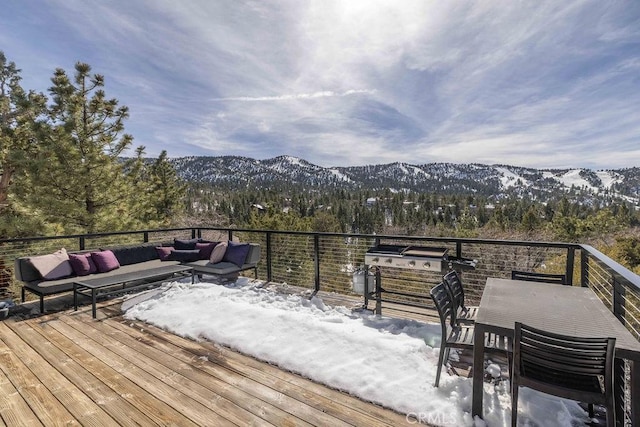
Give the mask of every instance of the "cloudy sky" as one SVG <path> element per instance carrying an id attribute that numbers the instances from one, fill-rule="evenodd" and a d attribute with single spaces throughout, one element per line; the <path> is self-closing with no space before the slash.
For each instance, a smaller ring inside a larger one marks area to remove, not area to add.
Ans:
<path id="1" fill-rule="evenodd" d="M 400 161 L 418 164 L 436 162 L 503 164 L 536 167 L 587 167 L 595 169 L 640 166 L 640 1 L 574 1 L 285 0 L 3 0 L 0 16 L 0 50 L 22 70 L 24 88 L 46 92 L 55 67 L 72 72 L 76 61 L 86 62 L 106 78 L 106 93 L 131 109 L 125 129 L 154 157 L 164 149 L 172 157 L 191 155 L 238 155 L 262 159 L 284 154 L 296 156 L 322 166 L 346 166 Z"/>

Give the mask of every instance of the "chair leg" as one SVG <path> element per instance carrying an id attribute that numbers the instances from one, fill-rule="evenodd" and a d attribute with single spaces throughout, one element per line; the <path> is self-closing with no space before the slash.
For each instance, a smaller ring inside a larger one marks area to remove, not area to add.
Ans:
<path id="1" fill-rule="evenodd" d="M 606 406 L 606 417 L 607 427 L 615 427 L 616 425 L 616 410 L 614 402 L 609 402 Z M 623 422 L 624 424 L 624 419 Z"/>
<path id="2" fill-rule="evenodd" d="M 594 418 L 595 414 L 594 413 L 594 405 L 591 403 L 589 403 L 588 406 L 588 415 L 590 418 Z"/>
<path id="3" fill-rule="evenodd" d="M 519 386 L 516 384 L 515 386 L 512 381 L 512 388 L 511 393 L 512 397 L 511 410 L 511 426 L 513 427 L 517 427 L 518 397 Z"/>
<path id="4" fill-rule="evenodd" d="M 438 363 L 436 376 L 435 383 L 435 388 L 439 387 L 439 383 L 442 367 L 444 362 L 448 357 L 449 349 L 441 345 L 441 349 L 440 350 Z M 446 357 L 445 355 L 446 352 Z"/>

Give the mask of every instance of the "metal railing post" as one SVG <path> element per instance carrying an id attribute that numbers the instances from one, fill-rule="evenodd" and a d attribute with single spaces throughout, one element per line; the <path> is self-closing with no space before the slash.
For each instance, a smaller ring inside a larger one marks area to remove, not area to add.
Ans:
<path id="1" fill-rule="evenodd" d="M 315 233 L 314 238 L 314 253 L 315 275 L 315 294 L 320 290 L 320 262 L 319 239 L 319 235 Z"/>
<path id="2" fill-rule="evenodd" d="M 148 243 L 149 241 L 149 234 L 146 230 L 143 234 L 143 241 L 144 243 Z"/>
<path id="3" fill-rule="evenodd" d="M 191 231 L 191 237 L 192 239 L 196 238 L 196 229 L 192 228 Z"/>
<path id="4" fill-rule="evenodd" d="M 573 277 L 575 257 L 575 248 L 571 247 L 567 249 L 567 256 L 566 273 L 566 277 L 568 285 L 573 285 Z"/>
<path id="5" fill-rule="evenodd" d="M 626 325 L 625 318 L 625 313 L 626 309 L 625 304 L 625 287 L 612 275 L 612 309 L 614 314 L 619 320 L 622 324 Z"/>
<path id="6" fill-rule="evenodd" d="M 83 236 L 79 238 L 79 250 L 85 250 L 85 237 Z"/>
<path id="7" fill-rule="evenodd" d="M 228 232 L 228 241 L 232 241 L 233 239 L 233 230 L 229 229 Z"/>
<path id="8" fill-rule="evenodd" d="M 267 281 L 270 282 L 272 281 L 272 254 L 271 241 L 272 233 L 270 232 L 266 232 L 266 245 L 267 277 Z"/>

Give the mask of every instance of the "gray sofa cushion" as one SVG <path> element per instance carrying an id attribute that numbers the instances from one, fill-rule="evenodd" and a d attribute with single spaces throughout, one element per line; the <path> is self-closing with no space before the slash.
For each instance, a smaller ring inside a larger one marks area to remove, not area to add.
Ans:
<path id="1" fill-rule="evenodd" d="M 209 262 L 209 260 L 200 260 L 186 264 L 193 267 L 195 273 L 205 273 L 217 275 L 227 275 L 250 269 L 255 268 L 260 259 L 260 244 L 251 243 L 249 246 L 249 252 L 246 257 L 245 263 L 241 266 L 239 266 L 231 262 L 222 261 L 214 264 Z"/>
<path id="2" fill-rule="evenodd" d="M 141 271 L 147 269 L 151 269 L 168 265 L 174 265 L 181 264 L 177 261 L 166 261 L 162 262 L 158 259 L 144 262 L 137 264 L 130 264 L 108 272 L 92 274 L 80 277 L 72 277 L 56 280 L 45 281 L 39 280 L 25 283 L 25 287 L 29 289 L 34 289 L 42 293 L 49 294 L 53 294 L 73 290 L 73 283 L 97 277 L 101 277 L 114 276 L 125 273 Z"/>
<path id="3" fill-rule="evenodd" d="M 186 265 L 194 267 L 194 271 L 196 272 L 208 273 L 218 275 L 225 275 L 233 273 L 238 273 L 240 269 L 236 264 L 229 262 L 220 262 L 212 264 L 207 260 L 199 260 L 194 262 L 189 263 Z M 254 266 L 244 265 L 248 268 L 252 268 Z"/>

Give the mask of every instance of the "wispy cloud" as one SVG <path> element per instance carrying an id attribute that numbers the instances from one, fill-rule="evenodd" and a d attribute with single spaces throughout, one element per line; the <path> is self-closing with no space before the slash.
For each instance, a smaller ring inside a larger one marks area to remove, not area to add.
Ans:
<path id="1" fill-rule="evenodd" d="M 375 93 L 375 90 L 348 90 L 342 93 L 338 93 L 331 91 L 324 91 L 312 93 L 292 94 L 273 96 L 249 97 L 239 97 L 217 98 L 210 100 L 216 102 L 227 101 L 245 101 L 250 102 L 273 101 L 301 100 L 306 99 L 313 99 L 331 97 L 341 97 L 362 94 L 371 94 Z"/>

